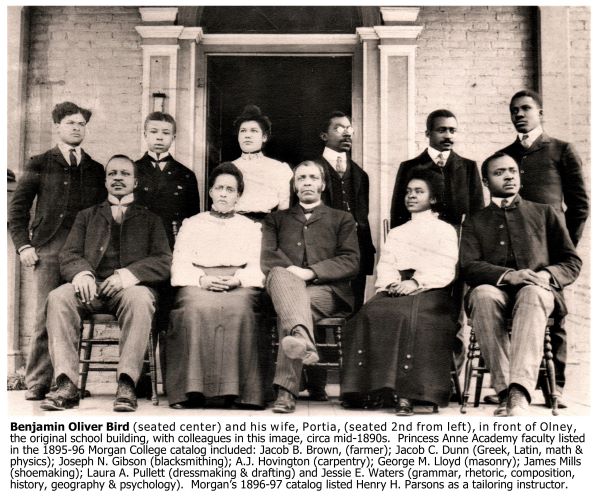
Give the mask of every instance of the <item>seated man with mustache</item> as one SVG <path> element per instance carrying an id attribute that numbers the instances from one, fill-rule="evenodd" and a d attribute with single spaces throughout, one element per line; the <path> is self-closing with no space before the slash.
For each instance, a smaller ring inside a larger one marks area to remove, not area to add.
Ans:
<path id="1" fill-rule="evenodd" d="M 48 296 L 46 328 L 48 333 L 50 354 L 56 378 L 57 389 L 47 394 L 40 407 L 45 410 L 64 410 L 78 405 L 79 397 L 77 388 L 79 356 L 77 347 L 82 315 L 99 312 L 115 313 L 121 330 L 119 363 L 117 369 L 118 388 L 114 406 L 114 411 L 135 411 L 137 407 L 135 385 L 141 373 L 147 344 L 152 325 L 157 297 L 153 287 L 168 279 L 170 274 L 171 251 L 161 218 L 134 202 L 133 192 L 138 182 L 134 162 L 125 155 L 115 155 L 107 162 L 105 184 L 108 191 L 108 200 L 78 213 L 59 258 L 61 275 L 67 283 L 52 291 Z"/>
<path id="2" fill-rule="evenodd" d="M 464 224 L 460 252 L 460 266 L 463 279 L 471 288 L 466 301 L 466 310 L 471 317 L 481 350 L 500 401 L 494 416 L 527 416 L 532 393 L 535 388 L 543 352 L 547 319 L 552 315 L 559 321 L 568 314 L 562 290 L 579 276 L 581 261 L 577 254 L 564 222 L 550 205 L 536 203 L 520 198 L 519 191 L 521 182 L 519 168 L 515 160 L 505 153 L 499 152 L 486 159 L 482 166 L 482 176 L 490 191 L 491 204 L 467 218 Z M 509 337 L 506 326 L 506 318 L 512 318 L 512 329 Z"/>
<path id="3" fill-rule="evenodd" d="M 350 280 L 358 274 L 360 257 L 355 220 L 350 213 L 331 208 L 321 202 L 321 194 L 325 187 L 323 166 L 311 161 L 304 161 L 294 168 L 294 189 L 300 202 L 289 209 L 269 213 L 264 220 L 261 256 L 261 266 L 266 278 L 266 288 L 278 317 L 280 344 L 274 382 L 279 392 L 272 411 L 279 413 L 290 413 L 295 411 L 295 399 L 298 395 L 303 365 L 312 365 L 318 361 L 313 332 L 313 321 L 332 316 L 346 316 L 352 312 L 354 301 Z"/>

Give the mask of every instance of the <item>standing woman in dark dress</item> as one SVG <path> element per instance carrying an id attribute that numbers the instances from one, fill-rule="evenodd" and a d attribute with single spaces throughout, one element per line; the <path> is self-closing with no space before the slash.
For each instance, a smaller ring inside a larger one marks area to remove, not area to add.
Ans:
<path id="1" fill-rule="evenodd" d="M 344 367 L 341 391 L 345 400 L 360 400 L 362 396 L 387 389 L 395 391 L 398 397 L 396 412 L 399 416 L 413 415 L 413 405 L 416 400 L 446 407 L 451 391 L 450 375 L 453 341 L 457 328 L 453 302 L 450 297 L 450 285 L 454 279 L 458 257 L 458 243 L 455 229 L 449 224 L 441 221 L 433 210 L 443 188 L 441 176 L 435 172 L 415 170 L 408 183 L 404 201 L 412 220 L 391 230 L 377 266 L 376 294 L 348 324 L 345 330 L 344 355 Z"/>
<path id="2" fill-rule="evenodd" d="M 244 189 L 243 174 L 231 163 L 223 163 L 214 169 L 209 180 L 209 193 L 213 203 L 211 210 L 185 219 L 176 240 L 173 257 L 171 284 L 179 288 L 171 314 L 169 331 L 166 339 L 167 353 L 166 388 L 170 405 L 178 409 L 201 406 L 206 399 L 224 397 L 226 401 L 257 407 L 264 407 L 263 382 L 258 356 L 260 290 L 264 283 L 264 276 L 260 268 L 261 225 L 235 212 L 234 207 Z"/>

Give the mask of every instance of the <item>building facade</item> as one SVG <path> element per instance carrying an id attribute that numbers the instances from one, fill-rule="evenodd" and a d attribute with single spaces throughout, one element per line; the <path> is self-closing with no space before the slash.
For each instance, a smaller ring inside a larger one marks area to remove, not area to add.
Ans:
<path id="1" fill-rule="evenodd" d="M 399 163 L 426 148 L 425 117 L 435 108 L 449 108 L 458 116 L 460 134 L 456 151 L 478 162 L 515 139 L 507 105 L 511 95 L 522 88 L 537 89 L 544 97 L 545 129 L 552 135 L 574 142 L 585 163 L 585 174 L 589 182 L 591 159 L 590 128 L 590 9 L 585 7 L 476 6 L 448 7 L 130 7 L 9 7 L 8 166 L 19 178 L 25 159 L 53 146 L 50 112 L 56 103 L 68 99 L 93 110 L 84 149 L 101 163 L 117 152 L 136 157 L 143 151 L 143 119 L 148 112 L 162 108 L 178 120 L 174 155 L 195 171 L 203 200 L 208 170 L 218 162 L 238 156 L 232 122 L 246 103 L 258 104 L 273 121 L 273 138 L 266 150 L 272 156 L 292 164 L 319 152 L 318 128 L 320 116 L 336 108 L 352 113 L 356 133 L 352 155 L 371 177 L 371 228 L 380 228 L 389 215 L 392 188 Z M 21 270 L 9 241 L 9 371 L 22 366 L 33 319 L 31 315 L 31 280 L 27 270 Z M 569 288 L 571 360 L 586 363 L 589 350 L 589 228 L 579 247 L 586 266 L 577 283 Z M 373 234 L 378 249 L 383 237 L 381 229 Z"/>

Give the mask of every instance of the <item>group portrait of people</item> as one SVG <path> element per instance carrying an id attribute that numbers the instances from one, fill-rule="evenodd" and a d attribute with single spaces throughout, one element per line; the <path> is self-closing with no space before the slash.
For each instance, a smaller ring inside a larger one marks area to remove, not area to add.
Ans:
<path id="1" fill-rule="evenodd" d="M 81 149 L 92 112 L 70 101 L 57 104 L 51 112 L 58 144 L 26 163 L 8 207 L 9 232 L 23 266 L 32 267 L 36 290 L 36 317 L 26 365 L 26 399 L 40 402 L 42 410 L 65 410 L 79 406 L 79 339 L 82 321 L 89 313 L 114 313 L 121 328 L 114 411 L 128 412 L 137 410 L 137 390 L 152 329 L 160 330 L 163 386 L 170 407 L 181 410 L 214 406 L 261 409 L 269 407 L 276 413 L 294 413 L 299 392 L 306 390 L 310 400 L 327 401 L 327 371 L 315 339 L 315 324 L 325 318 L 344 318 L 339 400 L 347 408 L 390 408 L 399 416 L 412 416 L 417 405 L 444 407 L 450 403 L 453 387 L 450 374 L 463 346 L 457 340 L 468 316 L 496 391 L 494 416 L 526 416 L 536 387 L 548 319 L 554 318 L 551 336 L 557 388 L 563 394 L 567 349 L 564 288 L 576 280 L 583 265 L 576 251 L 588 216 L 589 204 L 580 158 L 572 144 L 546 135 L 542 125 L 543 103 L 535 91 L 520 90 L 507 103 L 517 138 L 478 165 L 453 151 L 459 118 L 449 109 L 432 110 L 425 124 L 429 144 L 421 154 L 400 164 L 389 209 L 390 227 L 377 259 L 369 219 L 369 176 L 350 156 L 354 131 L 351 117 L 343 111 L 324 112 L 318 135 L 323 143 L 322 154 L 291 167 L 262 152 L 273 133 L 271 122 L 255 104 L 246 106 L 233 124 L 242 156 L 211 168 L 208 178 L 209 209 L 202 212 L 196 175 L 168 152 L 177 133 L 175 119 L 165 112 L 151 112 L 143 122 L 147 151 L 137 161 L 117 152 L 102 166 Z M 270 356 L 269 322 L 277 324 L 278 344 L 276 359 Z M 375 295 L 365 303 L 366 280 L 374 275 Z M 484 207 L 484 185 L 491 199 Z"/>

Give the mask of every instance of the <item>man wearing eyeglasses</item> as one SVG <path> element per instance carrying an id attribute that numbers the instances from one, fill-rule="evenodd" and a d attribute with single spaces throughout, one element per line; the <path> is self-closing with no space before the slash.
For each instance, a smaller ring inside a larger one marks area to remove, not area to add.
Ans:
<path id="1" fill-rule="evenodd" d="M 456 116 L 451 111 L 444 109 L 439 109 L 430 113 L 426 122 L 426 135 L 429 140 L 429 147 L 417 157 L 401 163 L 397 175 L 393 195 L 391 209 L 391 227 L 396 227 L 410 220 L 410 214 L 406 208 L 404 201 L 407 183 L 412 171 L 416 168 L 432 169 L 440 173 L 444 180 L 444 187 L 443 198 L 439 212 L 441 219 L 457 227 L 461 224 L 462 217 L 471 213 L 483 207 L 483 192 L 479 173 L 475 162 L 460 156 L 453 151 L 458 126 Z"/>
<path id="2" fill-rule="evenodd" d="M 373 245 L 368 217 L 369 211 L 369 178 L 367 173 L 351 159 L 352 140 L 354 133 L 350 117 L 342 111 L 332 111 L 323 121 L 320 128 L 320 137 L 324 144 L 323 155 L 313 161 L 323 166 L 325 174 L 325 189 L 322 194 L 322 201 L 330 207 L 351 213 L 357 225 L 357 233 L 360 251 L 360 270 L 358 275 L 351 283 L 354 296 L 354 313 L 363 305 L 366 277 L 373 274 L 375 249 Z M 309 367 L 307 386 L 310 398 L 319 401 L 327 400 L 327 395 L 324 388 L 326 375 L 326 370 Z"/>

